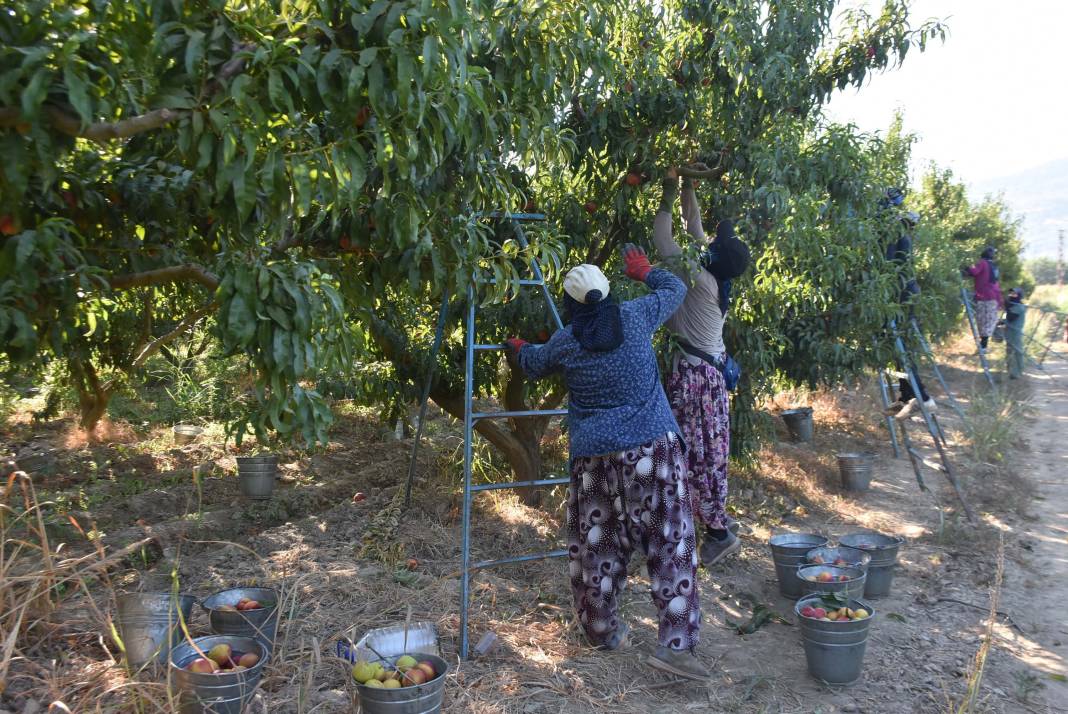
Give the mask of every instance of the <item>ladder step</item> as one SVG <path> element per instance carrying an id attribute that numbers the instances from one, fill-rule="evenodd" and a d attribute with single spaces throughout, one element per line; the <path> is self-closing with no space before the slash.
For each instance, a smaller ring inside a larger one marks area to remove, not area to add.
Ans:
<path id="1" fill-rule="evenodd" d="M 515 482 L 506 482 L 482 484 L 472 486 L 471 492 L 479 492 L 493 490 L 535 487 L 562 485 L 571 483 L 569 478 L 550 478 Z"/>
<path id="2" fill-rule="evenodd" d="M 482 561 L 471 564 L 470 570 L 476 570 L 500 565 L 518 563 L 558 557 L 563 557 L 567 555 L 567 550 L 558 550 L 545 553 L 528 555 L 516 556 L 494 560 Z"/>
<path id="3" fill-rule="evenodd" d="M 543 286 L 544 284 L 543 280 L 533 279 L 520 279 L 516 282 L 521 286 Z M 484 284 L 494 285 L 498 282 L 496 278 L 492 278 L 481 281 Z"/>
<path id="4" fill-rule="evenodd" d="M 545 416 L 564 416 L 568 414 L 568 409 L 556 409 L 552 410 L 537 410 L 487 412 L 483 413 L 476 412 L 471 414 L 471 419 L 474 421 L 485 419 L 518 418 Z"/>
<path id="5" fill-rule="evenodd" d="M 472 348 L 476 351 L 501 350 L 506 348 L 506 345 L 502 344 L 475 344 Z"/>

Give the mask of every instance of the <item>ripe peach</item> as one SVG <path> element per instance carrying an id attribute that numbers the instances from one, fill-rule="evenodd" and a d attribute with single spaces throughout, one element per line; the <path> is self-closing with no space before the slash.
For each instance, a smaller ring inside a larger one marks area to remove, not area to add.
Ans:
<path id="1" fill-rule="evenodd" d="M 869 614 L 865 609 L 861 608 L 854 611 L 854 619 L 863 619 L 868 618 Z"/>
<path id="2" fill-rule="evenodd" d="M 414 571 L 418 568 L 419 564 L 418 559 L 411 558 L 407 560 L 406 566 L 409 571 Z"/>
<path id="3" fill-rule="evenodd" d="M 356 113 L 354 120 L 354 123 L 357 128 L 362 128 L 371 116 L 371 108 L 365 105 L 360 108 Z"/>
<path id="4" fill-rule="evenodd" d="M 832 620 L 830 621 L 835 621 L 839 619 L 839 616 L 837 611 L 832 611 L 826 614 L 827 619 Z"/>
<path id="5" fill-rule="evenodd" d="M 402 683 L 406 686 L 412 686 L 425 683 L 428 679 L 426 672 L 417 666 L 408 670 L 405 674 Z"/>
<path id="6" fill-rule="evenodd" d="M 353 495 L 352 502 L 357 503 L 366 500 L 366 495 L 362 492 L 358 492 Z"/>
<path id="7" fill-rule="evenodd" d="M 591 201 L 589 201 L 584 204 L 584 208 L 587 213 L 591 214 L 595 213 L 598 209 L 598 203 Z"/>
<path id="8" fill-rule="evenodd" d="M 814 608 L 812 613 L 812 617 L 819 618 L 824 618 L 828 615 L 824 608 Z"/>
<path id="9" fill-rule="evenodd" d="M 800 614 L 804 617 L 810 618 L 814 616 L 815 609 L 810 606 L 807 606 L 801 609 Z"/>
<path id="10" fill-rule="evenodd" d="M 833 581 L 834 577 L 831 573 L 827 572 L 821 572 L 817 577 L 818 582 L 829 582 Z"/>
<path id="11" fill-rule="evenodd" d="M 208 659 L 209 659 L 221 666 L 229 661 L 232 654 L 232 649 L 230 645 L 225 643 L 216 645 L 209 650 L 207 654 Z"/>
<path id="12" fill-rule="evenodd" d="M 632 172 L 627 174 L 625 180 L 626 184 L 630 186 L 636 186 L 640 184 L 641 178 L 639 174 Z"/>
<path id="13" fill-rule="evenodd" d="M 436 670 L 432 662 L 428 661 L 421 661 L 418 666 L 427 676 L 427 682 L 433 679 L 437 676 Z"/>
<path id="14" fill-rule="evenodd" d="M 201 658 L 197 658 L 190 663 L 187 667 L 187 671 L 198 673 L 212 673 L 217 670 L 217 666 L 215 662 L 209 659 Z"/>
<path id="15" fill-rule="evenodd" d="M 258 662 L 260 658 L 256 653 L 244 653 L 238 661 L 238 665 L 248 668 L 255 666 Z"/>

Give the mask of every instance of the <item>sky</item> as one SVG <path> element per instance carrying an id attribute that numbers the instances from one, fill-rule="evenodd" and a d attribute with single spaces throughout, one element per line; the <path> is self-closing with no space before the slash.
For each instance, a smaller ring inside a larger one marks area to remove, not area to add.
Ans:
<path id="1" fill-rule="evenodd" d="M 931 160 L 950 168 L 965 182 L 987 185 L 993 180 L 1068 156 L 1068 61 L 1064 36 L 1068 26 L 1068 0 L 913 0 L 911 15 L 914 27 L 929 17 L 944 20 L 950 29 L 946 42 L 929 44 L 926 53 L 910 52 L 901 68 L 876 76 L 859 90 L 850 89 L 832 98 L 828 114 L 837 121 L 851 121 L 864 130 L 886 129 L 895 110 L 904 110 L 905 129 L 920 135 L 913 155 L 913 178 Z M 853 0 L 850 4 L 873 8 L 882 3 Z"/>

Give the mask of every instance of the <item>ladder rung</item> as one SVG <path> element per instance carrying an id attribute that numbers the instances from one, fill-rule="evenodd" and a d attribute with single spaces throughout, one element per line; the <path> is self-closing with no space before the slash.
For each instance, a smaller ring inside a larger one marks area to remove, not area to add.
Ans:
<path id="1" fill-rule="evenodd" d="M 536 410 L 514 411 L 505 411 L 478 413 L 472 413 L 471 417 L 473 421 L 484 419 L 519 418 L 546 416 L 564 416 L 568 414 L 568 409 L 556 409 L 552 410 Z"/>
<path id="2" fill-rule="evenodd" d="M 557 550 L 546 553 L 528 555 L 516 556 L 494 560 L 482 561 L 471 564 L 470 570 L 474 570 L 501 565 L 567 556 L 568 550 Z"/>
<path id="3" fill-rule="evenodd" d="M 506 345 L 502 344 L 475 344 L 472 348 L 476 351 L 481 351 L 498 350 L 505 349 Z"/>
<path id="4" fill-rule="evenodd" d="M 562 485 L 570 483 L 570 478 L 550 478 L 544 479 L 513 482 L 506 482 L 482 484 L 472 486 L 471 492 L 479 492 L 493 490 Z"/>
<path id="5" fill-rule="evenodd" d="M 542 280 L 534 279 L 520 279 L 516 282 L 521 286 L 543 286 L 544 284 Z M 491 278 L 480 282 L 487 284 L 495 285 L 498 282 L 496 278 Z"/>

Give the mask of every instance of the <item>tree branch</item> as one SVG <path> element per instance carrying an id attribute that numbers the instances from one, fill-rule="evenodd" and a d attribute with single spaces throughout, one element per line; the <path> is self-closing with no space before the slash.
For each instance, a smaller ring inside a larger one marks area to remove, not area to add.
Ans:
<path id="1" fill-rule="evenodd" d="M 202 318 L 217 309 L 219 305 L 217 301 L 212 301 L 187 316 L 171 331 L 153 340 L 144 346 L 139 354 L 126 371 L 131 373 L 141 368 L 146 361 L 166 345 L 172 342 L 186 332 Z"/>
<path id="2" fill-rule="evenodd" d="M 168 125 L 190 114 L 189 110 L 163 108 L 150 111 L 144 114 L 113 122 L 95 122 L 83 126 L 80 118 L 54 105 L 45 105 L 43 109 L 45 117 L 56 130 L 73 137 L 82 138 L 99 143 L 105 143 L 118 139 L 123 139 Z M 227 81 L 244 70 L 247 58 L 243 56 L 234 56 L 224 64 L 217 75 L 205 85 L 204 97 L 209 97 L 221 90 Z M 0 128 L 10 128 L 27 121 L 19 109 L 11 107 L 0 107 Z M 234 47 L 235 55 L 239 55 L 253 48 L 254 44 L 239 44 Z"/>
<path id="3" fill-rule="evenodd" d="M 193 264 L 186 264 L 141 272 L 111 276 L 108 280 L 109 287 L 113 290 L 124 290 L 136 287 L 143 287 L 168 283 L 189 281 L 196 282 L 211 290 L 218 288 L 220 281 L 218 277 L 201 266 Z"/>

